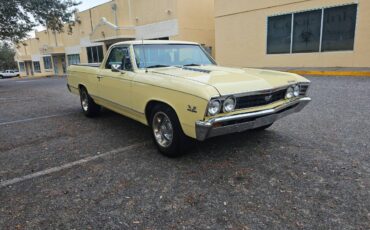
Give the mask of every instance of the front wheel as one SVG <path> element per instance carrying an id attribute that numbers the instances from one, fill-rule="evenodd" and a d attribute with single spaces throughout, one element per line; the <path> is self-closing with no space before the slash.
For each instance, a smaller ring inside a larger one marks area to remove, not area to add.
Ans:
<path id="1" fill-rule="evenodd" d="M 81 107 L 84 114 L 88 117 L 94 117 L 98 115 L 101 109 L 99 105 L 98 106 L 90 96 L 87 91 L 83 86 L 80 90 L 80 97 Z"/>
<path id="2" fill-rule="evenodd" d="M 152 133 L 154 142 L 160 152 L 164 155 L 168 157 L 176 157 L 180 156 L 184 154 L 188 148 L 191 139 L 184 134 L 177 116 L 173 109 L 165 105 L 159 104 L 153 108 L 150 119 L 151 123 Z"/>

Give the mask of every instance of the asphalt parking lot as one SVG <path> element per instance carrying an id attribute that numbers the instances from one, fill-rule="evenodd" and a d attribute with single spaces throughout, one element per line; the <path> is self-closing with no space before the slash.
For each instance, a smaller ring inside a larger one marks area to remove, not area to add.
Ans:
<path id="1" fill-rule="evenodd" d="M 309 79 L 313 82 L 310 91 L 313 102 L 300 113 L 292 115 L 279 121 L 266 131 L 244 133 L 215 138 L 196 145 L 187 155 L 177 159 L 170 159 L 158 154 L 150 140 L 150 130 L 143 125 L 109 111 L 104 111 L 97 119 L 86 119 L 80 111 L 79 98 L 66 91 L 66 78 L 53 78 L 34 80 L 0 80 L 0 229 L 232 229 L 370 229 L 370 78 L 316 77 Z"/>

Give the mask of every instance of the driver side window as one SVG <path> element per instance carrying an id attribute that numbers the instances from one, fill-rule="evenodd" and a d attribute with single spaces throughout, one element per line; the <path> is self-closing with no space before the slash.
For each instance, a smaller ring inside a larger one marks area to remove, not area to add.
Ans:
<path id="1" fill-rule="evenodd" d="M 116 69 L 130 71 L 132 71 L 132 66 L 130 58 L 129 49 L 129 47 L 115 47 L 117 48 L 113 48 L 107 60 L 106 65 L 106 69 L 112 69 L 112 66 L 116 65 Z"/>

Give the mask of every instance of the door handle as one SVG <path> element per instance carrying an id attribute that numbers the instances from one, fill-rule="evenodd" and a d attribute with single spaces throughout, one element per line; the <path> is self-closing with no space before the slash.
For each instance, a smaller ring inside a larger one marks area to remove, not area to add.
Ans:
<path id="1" fill-rule="evenodd" d="M 99 80 L 104 77 L 101 75 L 97 75 L 97 77 Z"/>

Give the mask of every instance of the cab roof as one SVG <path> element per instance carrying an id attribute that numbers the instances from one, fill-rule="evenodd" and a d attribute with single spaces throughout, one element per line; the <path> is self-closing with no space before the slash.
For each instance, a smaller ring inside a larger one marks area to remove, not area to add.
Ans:
<path id="1" fill-rule="evenodd" d="M 116 43 L 115 42 L 114 46 L 119 45 L 133 45 L 150 44 L 182 44 L 195 45 L 199 45 L 198 43 L 192 42 L 183 41 L 165 40 L 134 40 L 132 41 L 127 41 Z"/>

